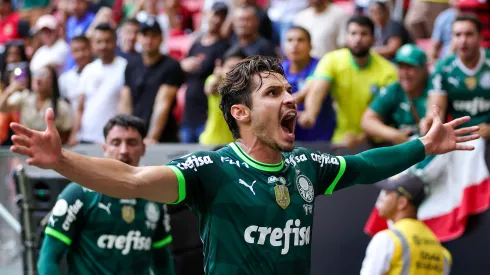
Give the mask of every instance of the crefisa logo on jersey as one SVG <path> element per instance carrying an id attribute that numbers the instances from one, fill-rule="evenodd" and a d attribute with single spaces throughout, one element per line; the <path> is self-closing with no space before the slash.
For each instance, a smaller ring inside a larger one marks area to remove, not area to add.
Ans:
<path id="1" fill-rule="evenodd" d="M 252 225 L 247 227 L 244 232 L 244 240 L 248 243 L 252 244 L 265 245 L 266 241 L 271 245 L 275 247 L 283 247 L 281 250 L 281 255 L 286 255 L 289 251 L 291 246 L 300 246 L 309 245 L 310 241 L 310 226 L 306 227 L 300 227 L 301 223 L 299 219 L 294 220 L 290 218 L 286 223 L 284 228 L 260 227 L 256 225 Z"/>
<path id="2" fill-rule="evenodd" d="M 150 237 L 141 236 L 141 232 L 130 230 L 126 236 L 122 235 L 121 236 L 111 235 L 107 235 L 105 234 L 100 236 L 97 241 L 97 246 L 102 249 L 113 249 L 122 250 L 121 255 L 127 255 L 132 250 L 140 250 L 149 251 L 152 245 L 152 241 Z"/>
<path id="3" fill-rule="evenodd" d="M 307 161 L 306 155 L 304 154 L 298 156 L 292 155 L 285 159 L 285 163 L 289 165 L 295 166 L 299 163 L 304 162 L 302 161 Z"/>
<path id="4" fill-rule="evenodd" d="M 82 207 L 83 206 L 83 202 L 81 202 L 78 198 L 73 205 L 68 206 L 67 200 L 61 199 L 59 200 L 58 200 L 55 206 L 52 211 L 52 215 L 55 216 L 62 216 L 66 214 L 66 216 L 63 222 L 62 226 L 63 230 L 68 231 L 69 231 L 72 222 L 76 221 L 76 216 Z"/>
<path id="5" fill-rule="evenodd" d="M 320 167 L 322 167 L 326 164 L 330 164 L 339 165 L 339 162 L 337 158 L 335 157 L 324 154 L 321 154 L 311 153 L 311 156 L 312 160 L 321 164 Z"/>
<path id="6" fill-rule="evenodd" d="M 307 202 L 309 203 L 313 202 L 314 196 L 314 190 L 313 185 L 309 179 L 305 176 L 301 175 L 296 178 L 296 185 L 298 192 L 303 199 Z"/>
<path id="7" fill-rule="evenodd" d="M 196 157 L 195 155 L 191 155 L 193 156 L 188 157 L 185 161 L 178 164 L 177 165 L 181 170 L 192 169 L 197 172 L 197 168 L 202 166 L 205 165 L 213 163 L 212 159 L 208 156 L 204 156 Z"/>

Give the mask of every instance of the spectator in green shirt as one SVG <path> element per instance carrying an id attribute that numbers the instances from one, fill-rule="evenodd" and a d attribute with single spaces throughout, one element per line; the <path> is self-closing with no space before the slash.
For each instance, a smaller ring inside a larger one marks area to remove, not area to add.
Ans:
<path id="1" fill-rule="evenodd" d="M 398 68 L 398 73 L 399 81 L 391 85 L 381 89 L 374 99 L 369 108 L 364 113 L 361 123 L 363 130 L 370 136 L 376 140 L 380 139 L 385 142 L 396 144 L 404 143 L 414 136 L 418 135 L 418 126 L 420 119 L 425 117 L 428 82 L 427 55 L 420 48 L 412 44 L 406 44 L 397 51 L 395 58 Z"/>

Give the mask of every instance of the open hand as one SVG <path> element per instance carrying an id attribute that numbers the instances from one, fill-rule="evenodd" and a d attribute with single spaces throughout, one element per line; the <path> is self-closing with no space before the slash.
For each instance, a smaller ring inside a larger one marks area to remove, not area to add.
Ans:
<path id="1" fill-rule="evenodd" d="M 47 127 L 44 132 L 32 130 L 18 123 L 11 123 L 10 126 L 15 134 L 11 137 L 14 144 L 11 148 L 11 151 L 28 157 L 27 164 L 37 166 L 46 169 L 52 169 L 58 162 L 61 158 L 61 152 L 62 152 L 60 135 L 56 129 L 54 122 L 54 113 L 52 108 L 48 108 L 45 114 L 45 119 Z"/>
<path id="2" fill-rule="evenodd" d="M 457 129 L 454 128 L 469 121 L 471 118 L 467 116 L 456 119 L 447 123 L 443 124 L 438 114 L 439 108 L 434 105 L 433 112 L 433 117 L 430 129 L 426 135 L 420 139 L 424 144 L 426 151 L 426 155 L 441 154 L 457 150 L 473 150 L 474 146 L 462 144 L 461 143 L 477 139 L 480 137 L 477 133 L 479 130 L 479 126 L 466 127 Z"/>

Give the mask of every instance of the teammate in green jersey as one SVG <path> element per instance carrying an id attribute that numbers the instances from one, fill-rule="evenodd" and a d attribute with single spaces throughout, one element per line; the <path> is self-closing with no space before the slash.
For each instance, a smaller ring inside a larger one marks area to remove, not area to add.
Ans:
<path id="1" fill-rule="evenodd" d="M 60 274 L 60 261 L 66 253 L 69 274 L 161 274 L 169 275 L 174 274 L 173 262 L 168 245 L 172 240 L 170 233 L 170 219 L 164 204 L 148 201 L 140 198 L 128 199 L 118 199 L 93 191 L 75 183 L 71 183 L 61 193 L 51 213 L 48 225 L 45 231 L 45 237 L 38 261 L 38 272 L 42 275 L 51 275 Z M 147 131 L 144 121 L 138 118 L 124 115 L 113 117 L 104 127 L 105 143 L 103 147 L 105 157 L 117 160 L 128 165 L 136 167 L 145 152 L 145 146 L 143 140 Z"/>
<path id="2" fill-rule="evenodd" d="M 27 156 L 27 163 L 46 169 L 52 169 L 86 187 L 114 197 L 127 198 L 139 198 L 168 203 L 177 203 L 183 201 L 198 214 L 200 225 L 200 232 L 204 247 L 204 269 L 207 274 L 264 274 L 309 274 L 314 199 L 317 195 L 328 194 L 354 184 L 369 184 L 394 175 L 423 160 L 426 155 L 444 153 L 455 150 L 473 150 L 472 146 L 458 144 L 479 137 L 474 133 L 479 127 L 462 128 L 454 131 L 456 126 L 468 121 L 469 117 L 461 118 L 445 124 L 436 118 L 427 136 L 400 145 L 372 150 L 353 156 L 338 157 L 294 147 L 294 130 L 297 114 L 296 103 L 279 61 L 269 57 L 255 56 L 240 62 L 228 72 L 219 89 L 222 97 L 220 107 L 236 141 L 215 152 L 200 152 L 182 157 L 165 166 L 135 167 L 114 160 L 87 157 L 62 149 L 59 137 L 54 125 L 52 108 L 46 112 L 47 129 L 43 132 L 35 131 L 14 123 L 10 126 L 14 131 L 12 151 Z"/>
<path id="3" fill-rule="evenodd" d="M 481 32 L 482 27 L 480 21 L 475 17 L 471 15 L 459 15 L 454 21 L 452 27 L 452 44 L 454 45 L 456 54 L 443 59 L 437 64 L 430 83 L 427 114 L 432 114 L 432 110 L 431 106 L 437 105 L 440 111 L 439 115 L 443 117 L 448 113 L 453 118 L 457 118 L 469 115 L 473 118 L 463 126 L 479 125 L 481 130 L 480 135 L 485 138 L 490 138 L 490 51 L 481 48 L 480 43 L 482 39 Z M 421 123 L 421 131 L 424 133 L 428 130 L 432 121 L 432 116 L 428 115 Z"/>
<path id="4" fill-rule="evenodd" d="M 425 117 L 427 93 L 428 81 L 427 56 L 421 49 L 413 44 L 406 44 L 397 51 L 395 58 L 398 68 L 398 75 L 399 81 L 385 88 L 382 88 L 364 114 L 361 123 L 363 130 L 372 137 L 394 144 L 400 144 L 406 142 L 411 138 L 419 134 L 418 127 L 421 118 Z"/>

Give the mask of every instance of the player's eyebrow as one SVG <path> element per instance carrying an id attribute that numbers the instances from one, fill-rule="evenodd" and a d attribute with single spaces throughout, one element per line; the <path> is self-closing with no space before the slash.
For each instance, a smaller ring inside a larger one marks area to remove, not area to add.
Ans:
<path id="1" fill-rule="evenodd" d="M 275 89 L 286 89 L 286 91 L 291 92 L 292 90 L 292 86 L 288 84 L 286 85 L 279 85 L 273 84 L 269 86 L 265 89 L 265 91 L 269 91 Z"/>

